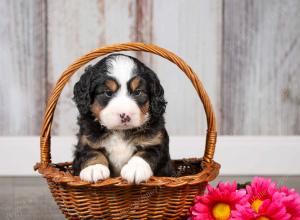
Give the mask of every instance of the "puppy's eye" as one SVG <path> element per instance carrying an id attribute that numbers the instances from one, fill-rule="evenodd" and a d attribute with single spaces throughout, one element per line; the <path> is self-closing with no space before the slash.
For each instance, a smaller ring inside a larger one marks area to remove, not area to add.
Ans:
<path id="1" fill-rule="evenodd" d="M 135 96 L 137 96 L 141 95 L 142 91 L 139 89 L 135 90 L 132 94 Z"/>
<path id="2" fill-rule="evenodd" d="M 109 90 L 106 90 L 104 93 L 106 97 L 111 97 L 113 94 L 113 92 Z"/>

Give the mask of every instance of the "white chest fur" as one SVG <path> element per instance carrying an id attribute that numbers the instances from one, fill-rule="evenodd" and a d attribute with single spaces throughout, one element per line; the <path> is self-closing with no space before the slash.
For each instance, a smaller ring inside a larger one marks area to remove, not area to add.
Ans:
<path id="1" fill-rule="evenodd" d="M 122 168 L 128 161 L 132 156 L 134 151 L 135 151 L 135 146 L 127 140 L 124 139 L 124 137 L 123 133 L 119 132 L 115 132 L 103 141 L 102 144 L 108 154 L 109 159 L 114 171 L 114 175 L 119 175 Z"/>

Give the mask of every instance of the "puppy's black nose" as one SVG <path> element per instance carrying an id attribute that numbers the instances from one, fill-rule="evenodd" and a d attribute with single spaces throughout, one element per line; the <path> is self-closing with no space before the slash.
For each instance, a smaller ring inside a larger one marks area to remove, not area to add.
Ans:
<path id="1" fill-rule="evenodd" d="M 122 113 L 121 115 L 120 113 L 121 122 L 123 123 L 130 122 L 131 119 L 130 116 L 124 113 Z"/>

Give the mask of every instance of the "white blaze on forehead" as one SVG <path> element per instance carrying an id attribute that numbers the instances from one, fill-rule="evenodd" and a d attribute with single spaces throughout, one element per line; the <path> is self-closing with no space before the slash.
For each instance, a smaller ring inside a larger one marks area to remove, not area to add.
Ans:
<path id="1" fill-rule="evenodd" d="M 141 118 L 141 111 L 138 105 L 134 99 L 130 95 L 128 91 L 127 84 L 130 80 L 135 74 L 134 69 L 135 71 L 136 66 L 135 62 L 130 58 L 126 56 L 120 55 L 111 58 L 107 60 L 108 71 L 108 75 L 116 79 L 116 80 L 120 86 L 115 95 L 111 99 L 108 104 L 100 113 L 100 120 L 102 124 L 109 129 L 117 129 L 115 130 L 123 129 L 127 129 L 141 126 L 145 121 L 148 117 Z M 130 121 L 124 124 L 122 121 L 120 115 L 123 114 L 130 116 Z"/>
<path id="2" fill-rule="evenodd" d="M 126 56 L 119 55 L 107 61 L 109 65 L 108 66 L 108 75 L 112 76 L 113 77 L 117 80 L 121 87 L 120 89 L 120 93 L 125 94 L 127 93 L 125 93 L 127 90 L 127 82 L 133 77 L 133 73 L 135 66 L 135 65 L 134 61 L 130 58 Z"/>
<path id="3" fill-rule="evenodd" d="M 135 101 L 131 98 L 125 94 L 118 93 L 116 97 L 113 97 L 107 106 L 101 111 L 100 110 L 100 115 L 99 117 L 102 125 L 103 125 L 109 129 L 128 129 L 136 127 L 140 127 L 143 124 L 149 119 L 149 115 L 147 113 L 143 118 L 141 115 L 141 111 L 139 107 Z M 129 116 L 130 117 L 130 121 L 124 124 L 122 121 L 120 116 L 121 114 L 125 114 Z"/>

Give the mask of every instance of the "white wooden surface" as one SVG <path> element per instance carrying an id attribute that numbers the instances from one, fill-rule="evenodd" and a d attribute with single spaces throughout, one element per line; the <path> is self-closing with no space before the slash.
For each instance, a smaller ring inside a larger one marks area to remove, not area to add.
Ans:
<path id="1" fill-rule="evenodd" d="M 290 136 L 220 136 L 218 139 L 215 160 L 222 165 L 220 172 L 221 175 L 281 175 L 285 176 L 294 175 L 300 175 L 300 162 L 299 158 L 300 150 L 299 145 L 300 137 Z M 33 165 L 39 161 L 39 137 L 28 136 L 26 137 L 0 137 L 1 152 L 0 157 L 0 176 L 6 176 L 17 175 L 21 176 L 28 175 L 38 175 L 38 173 L 33 171 Z M 170 150 L 171 158 L 176 159 L 195 157 L 201 157 L 203 154 L 205 140 L 203 136 L 171 136 L 170 141 Z M 52 139 L 52 156 L 53 162 L 64 162 L 72 160 L 72 155 L 73 147 L 77 139 L 73 136 L 54 136 Z M 13 155 L 11 158 L 6 155 Z"/>
<path id="2" fill-rule="evenodd" d="M 0 70 L 0 135 L 38 135 L 42 115 L 47 97 L 62 71 L 77 58 L 95 48 L 108 44 L 120 42 L 139 41 L 158 44 L 176 53 L 190 64 L 204 84 L 211 98 L 218 120 L 219 133 L 231 135 L 300 135 L 300 95 L 299 91 L 300 69 L 300 48 L 299 44 L 300 30 L 300 4 L 298 0 L 277 1 L 271 0 L 192 0 L 188 1 L 178 0 L 151 1 L 121 0 L 92 0 L 88 1 L 80 0 L 45 1 L 39 0 L 20 0 L 12 1 L 2 0 L 0 4 Z M 200 102 L 187 78 L 172 64 L 158 57 L 139 53 L 129 53 L 137 56 L 158 73 L 166 92 L 166 97 L 169 103 L 167 109 L 167 129 L 171 135 L 202 135 L 206 129 L 206 122 Z M 76 122 L 77 111 L 72 100 L 73 86 L 82 72 L 82 68 L 66 86 L 61 97 L 54 118 L 53 135 L 74 135 L 77 129 Z"/>

